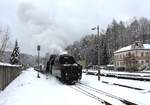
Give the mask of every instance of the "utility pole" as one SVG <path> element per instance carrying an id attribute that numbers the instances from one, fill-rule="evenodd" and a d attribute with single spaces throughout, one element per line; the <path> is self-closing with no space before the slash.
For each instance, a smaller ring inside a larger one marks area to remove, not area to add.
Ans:
<path id="1" fill-rule="evenodd" d="M 98 62 L 98 66 L 100 66 L 100 45 L 99 38 L 100 40 L 99 33 L 99 25 L 96 25 L 98 26 L 91 29 L 93 30 L 97 29 L 97 40 L 98 42 L 96 46 L 97 46 L 98 56 L 97 55 Z"/>
<path id="2" fill-rule="evenodd" d="M 38 71 L 37 78 L 40 78 L 39 73 L 39 71 L 41 68 L 39 64 L 40 62 L 40 45 L 37 45 L 38 57 Z"/>
<path id="3" fill-rule="evenodd" d="M 99 38 L 100 40 L 99 33 L 99 25 L 97 25 L 97 31 L 98 43 L 98 66 L 100 66 L 100 43 Z"/>
<path id="4" fill-rule="evenodd" d="M 97 39 L 98 42 L 96 46 L 99 48 L 97 48 L 98 56 L 97 55 L 98 62 L 98 68 L 97 66 L 98 72 L 98 79 L 100 82 L 100 42 L 99 38 L 100 40 L 99 33 L 99 25 L 96 25 L 98 26 L 91 29 L 93 30 L 97 29 L 97 37 L 98 41 Z"/>
<path id="5" fill-rule="evenodd" d="M 98 81 L 100 81 L 100 73 L 101 75 L 100 70 L 100 42 L 99 38 L 100 40 L 99 33 L 99 25 L 97 25 L 97 31 L 98 43 Z"/>

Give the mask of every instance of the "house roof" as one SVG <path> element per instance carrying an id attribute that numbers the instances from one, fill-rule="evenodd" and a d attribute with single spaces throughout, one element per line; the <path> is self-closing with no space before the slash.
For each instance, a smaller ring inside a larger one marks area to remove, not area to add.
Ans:
<path id="1" fill-rule="evenodd" d="M 129 45 L 129 46 L 124 47 L 114 52 L 115 53 L 117 53 L 125 51 L 132 50 L 131 46 L 133 45 Z M 136 48 L 139 49 L 149 49 L 150 51 L 150 44 L 143 44 L 144 48 Z"/>

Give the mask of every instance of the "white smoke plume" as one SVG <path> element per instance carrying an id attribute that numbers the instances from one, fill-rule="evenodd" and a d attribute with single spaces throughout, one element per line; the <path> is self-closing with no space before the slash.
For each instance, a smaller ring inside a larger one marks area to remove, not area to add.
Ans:
<path id="1" fill-rule="evenodd" d="M 42 50 L 41 52 L 45 53 L 49 52 L 50 53 L 62 52 L 66 46 L 69 42 L 69 40 L 65 32 L 58 27 L 55 23 L 54 19 L 49 15 L 48 15 L 34 6 L 35 5 L 30 4 L 27 4 L 23 3 L 25 4 L 21 4 L 18 9 L 18 15 L 21 22 L 24 26 L 26 31 L 28 31 L 24 33 L 29 34 L 26 36 L 30 37 L 31 41 L 34 46 L 39 45 L 41 45 Z"/>

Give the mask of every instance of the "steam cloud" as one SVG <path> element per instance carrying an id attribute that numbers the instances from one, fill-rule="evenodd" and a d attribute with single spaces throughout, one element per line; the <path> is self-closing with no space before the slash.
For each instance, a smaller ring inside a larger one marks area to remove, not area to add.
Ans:
<path id="1" fill-rule="evenodd" d="M 18 15 L 21 22 L 24 25 L 26 32 L 27 30 L 26 34 L 30 37 L 31 41 L 35 47 L 37 45 L 39 44 L 40 46 L 41 44 L 42 50 L 44 53 L 50 52 L 48 53 L 59 53 L 63 51 L 64 51 L 64 47 L 69 44 L 69 39 L 67 37 L 66 33 L 57 26 L 51 16 L 48 15 L 31 4 L 27 4 L 23 3 L 25 4 L 21 4 L 18 9 Z"/>

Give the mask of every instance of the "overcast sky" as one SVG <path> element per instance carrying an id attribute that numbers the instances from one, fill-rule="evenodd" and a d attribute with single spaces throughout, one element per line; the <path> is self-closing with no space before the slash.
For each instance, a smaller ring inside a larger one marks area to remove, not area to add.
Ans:
<path id="1" fill-rule="evenodd" d="M 12 44 L 16 39 L 18 40 L 21 52 L 32 54 L 36 55 L 36 47 L 39 43 L 41 46 L 41 52 L 43 55 L 47 52 L 52 52 L 57 49 L 62 51 L 64 47 L 69 44 L 76 40 L 78 40 L 83 36 L 87 34 L 96 33 L 96 31 L 89 30 L 94 26 L 99 25 L 101 29 L 106 29 L 107 25 L 111 23 L 113 19 L 126 21 L 130 19 L 135 16 L 138 17 L 145 17 L 150 19 L 150 5 L 149 7 L 150 1 L 148 0 L 0 0 L 0 23 L 3 27 L 3 25 L 9 25 L 11 30 L 11 38 Z"/>

